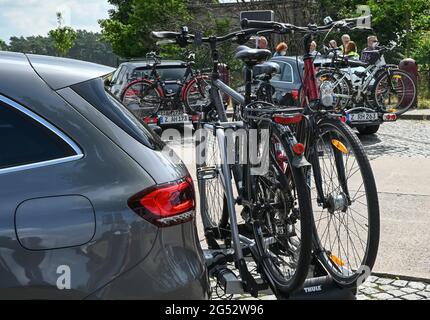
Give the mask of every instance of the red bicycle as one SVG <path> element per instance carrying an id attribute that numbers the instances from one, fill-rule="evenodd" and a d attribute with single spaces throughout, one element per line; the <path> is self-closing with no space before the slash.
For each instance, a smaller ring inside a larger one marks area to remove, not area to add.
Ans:
<path id="1" fill-rule="evenodd" d="M 179 80 L 162 80 L 159 70 L 160 69 L 161 59 L 156 53 L 152 52 L 147 55 L 147 59 L 153 61 L 148 63 L 151 69 L 149 75 L 135 80 L 129 83 L 123 91 L 120 97 L 121 101 L 137 116 L 142 119 L 147 119 L 156 118 L 159 111 L 172 111 L 179 110 L 183 113 L 178 114 L 178 117 L 187 117 L 186 113 L 197 115 L 202 108 L 210 102 L 209 97 L 209 77 L 199 71 L 194 71 L 194 54 L 190 52 L 186 52 L 186 62 L 183 63 L 186 68 L 184 76 Z M 179 90 L 170 89 L 172 85 L 181 87 Z M 184 118 L 179 120 L 185 122 L 189 120 Z"/>

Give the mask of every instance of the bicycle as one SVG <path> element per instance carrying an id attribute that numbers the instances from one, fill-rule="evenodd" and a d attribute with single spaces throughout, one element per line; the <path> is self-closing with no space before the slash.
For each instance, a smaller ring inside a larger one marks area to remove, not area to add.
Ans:
<path id="1" fill-rule="evenodd" d="M 410 109 L 416 101 L 417 91 L 415 83 L 411 76 L 407 72 L 400 70 L 396 65 L 386 64 L 384 56 L 385 52 L 393 50 L 394 46 L 389 47 L 379 46 L 373 50 L 366 52 L 373 53 L 370 61 L 364 62 L 343 57 L 339 57 L 337 50 L 327 50 L 327 53 L 332 55 L 332 59 L 329 67 L 321 67 L 317 75 L 322 90 L 333 92 L 334 100 L 330 99 L 322 102 L 328 108 L 331 104 L 335 109 L 344 108 L 353 108 L 357 106 L 364 106 L 380 113 L 394 113 L 398 116 Z M 365 69 L 361 71 L 351 71 L 355 67 L 360 67 Z"/>
<path id="2" fill-rule="evenodd" d="M 257 269 L 276 295 L 287 295 L 300 287 L 306 279 L 311 258 L 312 240 L 312 231 L 310 194 L 302 167 L 310 165 L 303 157 L 303 146 L 297 142 L 288 125 L 301 120 L 302 115 L 293 110 L 282 110 L 265 102 L 251 101 L 252 70 L 260 61 L 271 56 L 270 51 L 246 49 L 238 52 L 236 56 L 245 62 L 245 96 L 240 94 L 221 81 L 218 69 L 219 55 L 217 48 L 219 43 L 236 38 L 241 45 L 247 41 L 254 30 L 234 32 L 221 37 L 205 37 L 189 34 L 187 28 L 183 28 L 181 32 L 152 32 L 154 38 L 173 39 L 183 48 L 192 42 L 196 45 L 210 44 L 213 69 L 210 78 L 210 105 L 206 107 L 201 118 L 197 149 L 197 165 L 198 189 L 200 193 L 200 211 L 205 231 L 205 237 L 209 247 L 217 252 L 222 248 L 232 250 L 231 254 L 217 253 L 217 260 L 209 267 L 211 274 L 222 277 L 226 274 L 225 268 L 219 267 L 227 262 L 234 262 L 238 269 L 243 289 L 256 297 L 261 286 L 251 274 L 244 258 L 251 256 L 257 265 Z M 249 140 L 253 129 L 257 134 L 255 149 L 268 156 L 267 167 L 263 174 L 254 174 L 258 168 L 252 163 L 249 152 L 244 151 L 245 143 L 235 144 L 233 147 L 227 143 L 230 134 L 243 133 L 240 137 Z M 221 96 L 221 92 L 228 95 L 241 106 L 244 116 L 242 121 L 228 122 Z M 239 227 L 236 206 L 242 206 L 241 215 L 245 222 Z M 263 144 L 265 131 L 270 143 Z"/>
<path id="3" fill-rule="evenodd" d="M 192 114 L 196 114 L 200 107 L 208 103 L 208 76 L 198 71 L 193 70 L 195 55 L 191 52 L 187 51 L 185 54 L 185 62 L 186 70 L 181 80 L 162 80 L 157 68 L 161 63 L 161 57 L 154 52 L 147 53 L 148 66 L 151 68 L 148 75 L 139 78 L 129 83 L 124 89 L 120 98 L 123 103 L 127 106 L 131 104 L 136 104 L 140 107 L 135 109 L 139 117 L 143 118 L 155 116 L 160 109 L 165 110 L 173 110 L 178 108 L 178 106 L 184 107 L 184 110 Z M 181 89 L 176 91 L 166 88 L 166 85 L 178 85 Z M 150 60 L 154 62 L 151 65 Z"/>
<path id="4" fill-rule="evenodd" d="M 314 58 L 310 53 L 310 46 L 314 36 L 322 32 L 329 32 L 334 29 L 351 30 L 358 27 L 357 20 L 363 18 L 347 19 L 334 22 L 330 19 L 326 26 L 309 25 L 304 28 L 285 23 L 242 20 L 242 28 L 254 28 L 263 30 L 272 29 L 273 33 L 283 34 L 294 32 L 304 33 L 304 71 L 302 91 L 301 95 L 304 119 L 293 127 L 298 140 L 305 146 L 305 156 L 312 166 L 304 169 L 312 194 L 314 255 L 337 284 L 343 287 L 354 287 L 359 279 L 372 269 L 376 259 L 379 241 L 379 205 L 376 185 L 370 164 L 363 147 L 356 135 L 345 123 L 344 115 L 324 106 L 321 102 L 321 97 L 317 83 Z"/>

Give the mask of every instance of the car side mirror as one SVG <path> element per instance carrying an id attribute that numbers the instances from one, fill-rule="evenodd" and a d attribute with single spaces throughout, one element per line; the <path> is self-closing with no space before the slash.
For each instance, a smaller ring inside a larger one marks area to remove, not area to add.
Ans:
<path id="1" fill-rule="evenodd" d="M 104 81 L 104 86 L 107 87 L 111 87 L 112 85 L 112 83 L 110 79 L 108 78 L 107 77 Z"/>

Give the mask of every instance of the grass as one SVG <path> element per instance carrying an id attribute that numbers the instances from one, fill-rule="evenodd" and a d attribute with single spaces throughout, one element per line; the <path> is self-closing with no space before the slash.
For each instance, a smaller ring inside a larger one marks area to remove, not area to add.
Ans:
<path id="1" fill-rule="evenodd" d="M 430 109 L 430 99 L 420 99 L 420 97 L 418 101 L 418 105 L 417 109 Z"/>

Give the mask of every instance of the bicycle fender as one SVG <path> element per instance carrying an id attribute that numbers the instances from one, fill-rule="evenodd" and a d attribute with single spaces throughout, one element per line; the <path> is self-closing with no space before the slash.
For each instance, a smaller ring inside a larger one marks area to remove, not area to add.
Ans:
<path id="1" fill-rule="evenodd" d="M 293 167 L 298 168 L 310 167 L 311 165 L 306 159 L 303 155 L 301 156 L 295 156 L 292 163 Z"/>

